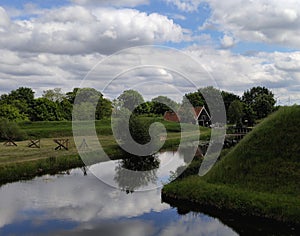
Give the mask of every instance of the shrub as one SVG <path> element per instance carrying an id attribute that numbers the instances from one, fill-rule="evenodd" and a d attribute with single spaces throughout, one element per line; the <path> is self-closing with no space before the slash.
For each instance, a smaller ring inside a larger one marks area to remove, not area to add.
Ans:
<path id="1" fill-rule="evenodd" d="M 1 119 L 0 122 L 0 135 L 1 139 L 5 139 L 6 140 L 10 139 L 13 140 L 17 140 L 17 141 L 26 139 L 26 133 L 22 130 L 20 128 L 15 122 L 12 122 L 6 119 Z"/>

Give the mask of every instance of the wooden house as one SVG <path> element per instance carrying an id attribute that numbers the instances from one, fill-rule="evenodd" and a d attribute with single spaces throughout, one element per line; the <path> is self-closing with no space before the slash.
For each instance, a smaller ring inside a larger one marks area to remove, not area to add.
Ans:
<path id="1" fill-rule="evenodd" d="M 204 106 L 202 107 L 203 106 L 194 108 L 194 114 L 195 124 L 198 124 L 202 126 L 210 126 L 211 124 L 211 118 Z M 180 111 L 176 114 L 175 112 L 167 111 L 164 115 L 164 120 L 175 122 L 180 122 L 180 118 L 178 114 Z"/>

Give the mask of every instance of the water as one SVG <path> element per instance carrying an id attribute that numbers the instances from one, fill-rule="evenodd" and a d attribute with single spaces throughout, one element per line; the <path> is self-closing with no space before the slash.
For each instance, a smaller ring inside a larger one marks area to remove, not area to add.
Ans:
<path id="1" fill-rule="evenodd" d="M 65 173 L 53 176 L 47 175 L 28 181 L 17 182 L 5 185 L 0 188 L 0 235 L 76 235 L 149 236 L 156 235 L 165 236 L 184 235 L 188 236 L 199 235 L 237 235 L 235 230 L 223 224 L 219 219 L 200 213 L 190 213 L 181 215 L 168 204 L 161 202 L 161 188 L 147 191 L 139 191 L 128 194 L 124 191 L 111 187 L 99 180 L 89 172 L 78 168 Z M 105 169 L 109 166 L 115 166 L 119 163 L 115 161 L 106 164 L 102 163 L 91 167 L 98 170 Z M 166 153 L 170 156 L 174 154 Z"/>

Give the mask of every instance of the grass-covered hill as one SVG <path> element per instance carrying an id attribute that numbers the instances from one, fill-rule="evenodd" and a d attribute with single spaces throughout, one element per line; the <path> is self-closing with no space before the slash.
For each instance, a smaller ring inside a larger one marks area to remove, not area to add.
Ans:
<path id="1" fill-rule="evenodd" d="M 261 123 L 250 133 L 224 158 L 205 176 L 205 180 L 210 183 L 224 183 L 258 191 L 270 192 L 288 194 L 300 196 L 300 106 L 294 106 L 292 107 L 284 107 L 270 116 Z"/>
<path id="2" fill-rule="evenodd" d="M 194 203 L 205 209 L 211 207 L 223 211 L 229 210 L 241 215 L 260 217 L 286 222 L 291 222 L 300 225 L 300 140 L 299 136 L 300 132 L 300 106 L 295 106 L 291 107 L 284 107 L 267 118 L 258 125 L 237 145 L 211 169 L 206 176 L 202 177 L 195 175 L 177 180 L 163 187 L 162 194 L 164 201 L 181 201 Z"/>

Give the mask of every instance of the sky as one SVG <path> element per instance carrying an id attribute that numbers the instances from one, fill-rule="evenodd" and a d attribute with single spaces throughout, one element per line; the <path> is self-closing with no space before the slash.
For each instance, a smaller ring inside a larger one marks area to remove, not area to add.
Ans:
<path id="1" fill-rule="evenodd" d="M 273 91 L 278 105 L 300 104 L 300 5 L 297 0 L 229 0 L 225 1 L 209 0 L 93 0 L 43 0 L 38 1 L 2 0 L 0 4 L 0 95 L 22 86 L 33 88 L 37 96 L 41 96 L 42 92 L 47 89 L 60 88 L 65 92 L 70 91 L 75 87 L 95 85 L 95 78 L 89 78 L 90 71 L 97 67 L 98 79 L 96 88 L 103 92 L 108 98 L 114 98 L 124 89 L 135 88 L 149 99 L 161 92 L 165 95 L 183 94 L 197 90 L 197 86 L 211 85 L 239 95 L 254 86 L 264 86 Z M 187 69 L 194 59 L 211 80 L 207 81 L 200 76 L 198 80 L 193 77 L 191 85 L 182 73 L 175 73 L 177 67 L 186 66 L 186 76 L 197 72 L 196 66 Z M 168 57 L 154 51 L 145 53 L 137 50 L 133 51 L 129 48 L 157 44 L 171 49 L 163 51 Z M 154 66 L 148 68 L 132 67 L 132 59 L 142 61 L 150 55 L 156 55 Z M 173 49 L 190 57 L 192 59 L 179 59 Z M 115 79 L 106 70 L 122 71 Z M 173 61 L 172 68 L 163 67 L 165 61 Z M 110 65 L 106 66 L 108 58 Z"/>

